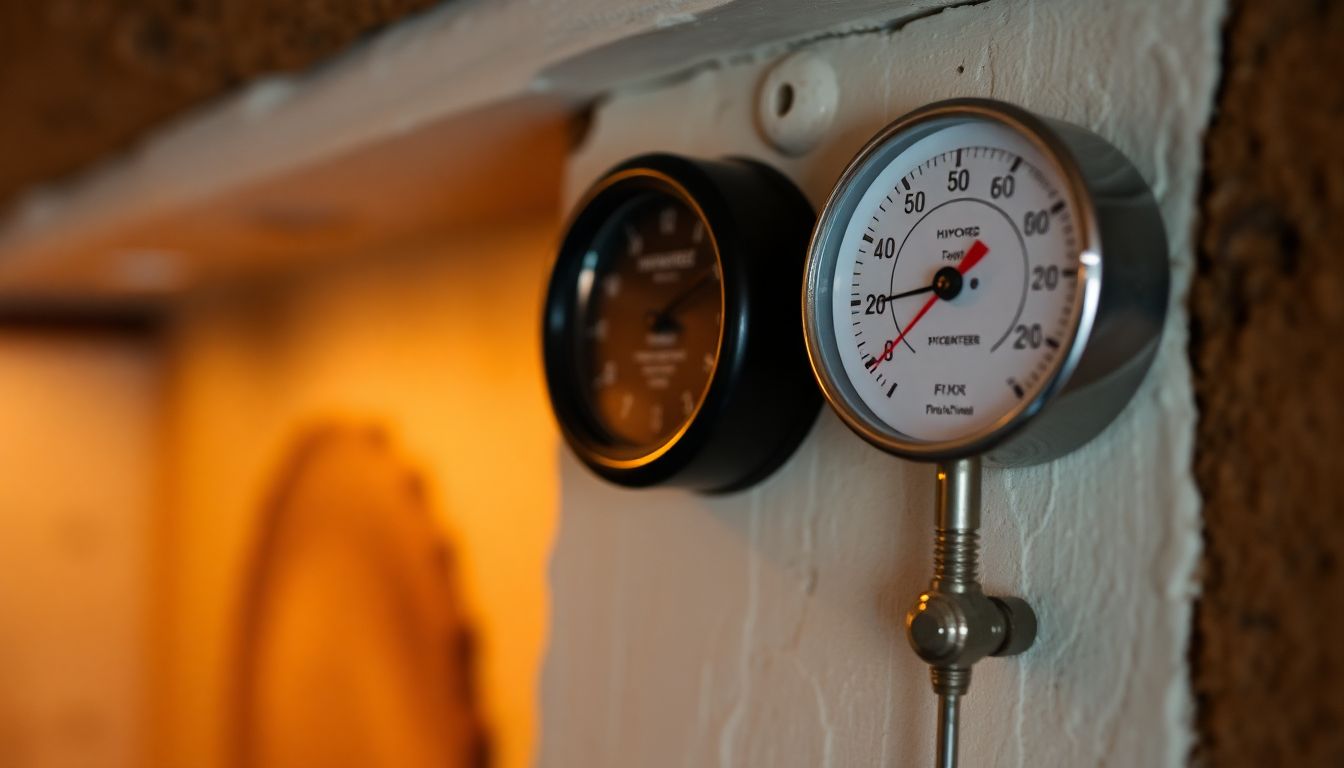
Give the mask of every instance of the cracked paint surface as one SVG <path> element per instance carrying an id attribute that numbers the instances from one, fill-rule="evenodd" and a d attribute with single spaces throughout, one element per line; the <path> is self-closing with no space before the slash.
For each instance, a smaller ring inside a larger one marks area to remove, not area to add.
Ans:
<path id="1" fill-rule="evenodd" d="M 1090 445 L 1049 466 L 986 473 L 983 581 L 990 594 L 1021 594 L 1035 605 L 1042 625 L 1036 648 L 1018 659 L 982 662 L 963 708 L 965 763 L 982 766 L 1181 765 L 1193 740 L 1186 654 L 1199 545 L 1199 504 L 1190 470 L 1194 420 L 1183 301 L 1191 267 L 1191 231 L 1204 130 L 1215 84 L 1221 1 L 1183 4 L 992 0 L 942 12 L 892 29 L 819 38 L 807 48 L 833 64 L 841 82 L 838 119 L 819 147 L 801 158 L 783 159 L 762 143 L 754 128 L 756 89 L 768 60 L 706 68 L 663 88 L 619 93 L 596 110 L 592 131 L 570 165 L 569 200 L 613 163 L 640 152 L 662 150 L 702 156 L 738 154 L 765 159 L 791 175 L 818 207 L 849 158 L 880 126 L 934 99 L 974 95 L 1004 99 L 1090 128 L 1125 150 L 1149 180 L 1162 206 L 1172 250 L 1172 309 L 1156 367 L 1119 420 Z M 932 468 L 891 458 L 866 445 L 825 409 L 803 446 L 778 473 L 746 493 L 709 498 L 678 491 L 627 491 L 603 485 L 565 453 L 561 460 L 562 523 L 552 562 L 554 621 L 543 683 L 541 764 L 555 766 L 905 766 L 931 763 L 935 708 L 926 670 L 905 644 L 903 611 L 932 574 Z"/>

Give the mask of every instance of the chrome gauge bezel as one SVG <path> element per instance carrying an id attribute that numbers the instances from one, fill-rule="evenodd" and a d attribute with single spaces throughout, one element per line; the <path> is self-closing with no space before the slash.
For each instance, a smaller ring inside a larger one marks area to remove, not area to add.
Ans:
<path id="1" fill-rule="evenodd" d="M 1100 303 L 1104 264 L 1097 212 L 1080 166 L 1065 142 L 1045 121 L 1020 108 L 992 100 L 964 98 L 935 103 L 905 115 L 882 130 L 849 163 L 822 210 L 808 250 L 802 299 L 805 340 L 811 367 L 825 397 L 848 426 L 871 443 L 895 455 L 917 460 L 938 461 L 987 453 L 1020 430 L 1064 389 L 1086 349 Z M 1066 353 L 1058 356 L 1038 389 L 995 422 L 971 434 L 948 441 L 915 440 L 890 427 L 865 404 L 844 370 L 840 347 L 831 318 L 832 294 L 843 235 L 864 193 L 878 175 L 905 150 L 933 132 L 969 121 L 989 121 L 1005 126 L 1030 142 L 1054 167 L 1074 216 L 1076 226 L 1079 298 L 1074 303 L 1069 335 L 1062 345 Z"/>

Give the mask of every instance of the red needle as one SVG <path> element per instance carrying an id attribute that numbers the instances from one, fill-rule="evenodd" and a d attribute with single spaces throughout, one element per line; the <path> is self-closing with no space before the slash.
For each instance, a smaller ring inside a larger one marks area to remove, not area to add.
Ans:
<path id="1" fill-rule="evenodd" d="M 874 373 L 884 360 L 890 359 L 895 349 L 920 320 L 940 298 L 936 294 L 929 298 L 897 337 L 892 341 L 884 344 L 884 351 L 877 359 L 877 365 L 872 366 Z M 971 246 L 957 266 L 957 270 L 960 274 L 964 275 L 978 264 L 989 251 L 988 247 L 978 238 Z"/>
<path id="2" fill-rule="evenodd" d="M 964 275 L 971 269 L 978 264 L 989 251 L 988 247 L 981 241 L 977 239 L 972 245 L 962 260 L 957 267 L 958 272 Z"/>

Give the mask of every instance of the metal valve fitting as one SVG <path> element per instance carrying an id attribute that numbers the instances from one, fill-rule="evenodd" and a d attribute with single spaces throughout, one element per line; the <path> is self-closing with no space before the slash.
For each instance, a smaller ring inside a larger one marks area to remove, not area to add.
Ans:
<path id="1" fill-rule="evenodd" d="M 980 523 L 980 459 L 970 458 L 937 465 L 935 574 L 928 590 L 920 595 L 906 618 L 907 637 L 918 656 L 931 665 L 931 683 L 940 700 L 938 727 L 938 767 L 947 768 L 957 765 L 957 721 L 960 697 L 969 689 L 972 664 L 987 656 L 1010 656 L 1026 651 L 1035 640 L 1037 625 L 1035 613 L 1024 599 L 985 596 L 978 580 L 978 531 Z"/>

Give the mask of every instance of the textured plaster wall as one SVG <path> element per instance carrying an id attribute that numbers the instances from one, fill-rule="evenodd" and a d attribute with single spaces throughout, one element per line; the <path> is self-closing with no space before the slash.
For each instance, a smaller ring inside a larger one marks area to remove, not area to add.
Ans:
<path id="1" fill-rule="evenodd" d="M 0 12 L 0 144 L 25 148 L 0 157 L 0 202 L 8 199 L 30 184 L 72 173 L 114 152 L 123 151 L 151 128 L 252 79 L 278 72 L 290 72 L 314 65 L 370 31 L 403 16 L 430 6 L 434 0 L 379 0 L 288 2 L 273 0 L 209 0 L 187 3 L 161 0 L 3 3 Z"/>
<path id="2" fill-rule="evenodd" d="M 1344 483 L 1339 450 L 1344 443 L 1344 360 L 1338 341 L 1344 334 L 1344 263 L 1338 247 L 1344 235 L 1344 99 L 1339 77 L 1344 68 L 1344 4 L 1275 0 L 1239 0 L 1228 22 L 1226 66 L 1215 119 L 1209 130 L 1198 269 L 1191 288 L 1192 356 L 1200 418 L 1196 447 L 1196 475 L 1203 495 L 1207 542 L 1194 652 L 1194 684 L 1200 703 L 1201 758 L 1216 766 L 1344 766 L 1344 550 Z"/>
<path id="3" fill-rule="evenodd" d="M 1021 659 L 980 664 L 964 711 L 966 764 L 1016 766 L 1181 765 L 1192 743 L 1193 708 L 1186 661 L 1199 543 L 1199 502 L 1190 471 L 1194 420 L 1183 298 L 1191 269 L 1192 227 L 1204 130 L 1216 81 L 1221 3 L 992 1 L 948 10 L 890 31 L 825 38 L 809 47 L 840 73 L 839 117 L 820 145 L 802 158 L 785 160 L 761 143 L 754 129 L 756 89 L 769 61 L 737 62 L 652 89 L 620 93 L 597 110 L 591 134 L 571 162 L 569 199 L 613 162 L 654 148 L 696 155 L 747 154 L 781 166 L 819 205 L 845 163 L 869 136 L 892 118 L 933 99 L 963 95 L 993 96 L 1090 127 L 1126 151 L 1154 187 L 1168 225 L 1175 292 L 1161 355 L 1133 403 L 1099 440 L 1048 466 L 986 474 L 983 578 L 989 590 L 1029 597 L 1042 619 L 1038 645 Z M 801 449 L 779 473 L 751 491 L 714 499 L 673 491 L 629 492 L 602 485 L 561 449 L 561 524 L 553 559 L 553 625 L 543 684 L 541 761 L 548 766 L 750 766 L 917 765 L 931 762 L 934 710 L 925 670 L 908 649 L 901 628 L 902 612 L 930 575 L 932 469 L 885 456 L 861 442 L 825 410 Z"/>

